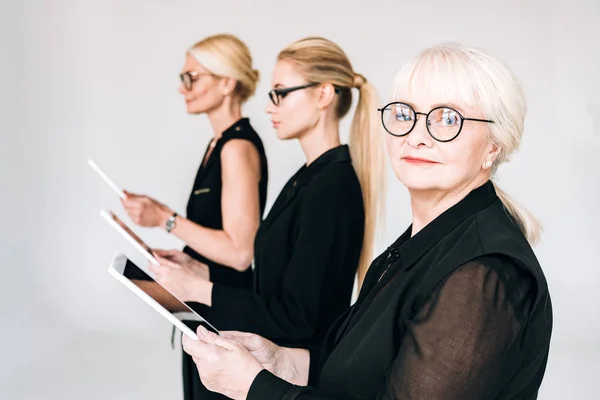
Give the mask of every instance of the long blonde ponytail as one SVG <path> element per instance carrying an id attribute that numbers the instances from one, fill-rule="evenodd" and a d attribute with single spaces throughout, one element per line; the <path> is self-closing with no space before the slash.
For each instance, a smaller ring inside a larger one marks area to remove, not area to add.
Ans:
<path id="1" fill-rule="evenodd" d="M 519 205 L 494 183 L 494 187 L 497 194 L 509 214 L 516 222 L 519 228 L 530 244 L 534 245 L 534 244 L 538 243 L 541 237 L 542 231 L 541 223 L 527 210 Z"/>
<path id="2" fill-rule="evenodd" d="M 350 147 L 353 164 L 361 185 L 365 210 L 365 226 L 363 244 L 359 264 L 357 268 L 358 282 L 360 287 L 373 257 L 374 242 L 378 221 L 383 212 L 384 186 L 384 163 L 383 136 L 380 131 L 377 107 L 379 99 L 375 88 L 361 75 L 355 73 L 345 52 L 336 44 L 322 37 L 308 37 L 291 44 L 279 53 L 278 59 L 292 62 L 306 78 L 308 82 L 317 82 L 332 83 L 339 91 L 339 98 L 336 105 L 336 116 L 340 119 L 347 114 L 352 104 L 352 88 L 359 89 L 359 98 L 350 133 Z"/>
<path id="3" fill-rule="evenodd" d="M 375 88 L 360 75 L 357 75 L 356 84 L 359 90 L 359 98 L 357 108 L 352 123 L 350 135 L 350 148 L 353 162 L 362 188 L 365 211 L 365 225 L 363 245 L 357 273 L 358 285 L 360 289 L 373 257 L 373 250 L 377 227 L 382 212 L 385 189 L 384 157 L 383 140 L 376 108 L 379 99 Z"/>

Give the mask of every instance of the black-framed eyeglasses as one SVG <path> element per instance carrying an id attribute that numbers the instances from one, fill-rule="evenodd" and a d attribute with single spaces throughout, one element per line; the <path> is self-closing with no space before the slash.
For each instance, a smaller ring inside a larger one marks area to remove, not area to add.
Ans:
<path id="1" fill-rule="evenodd" d="M 490 123 L 495 123 L 491 120 L 471 118 L 464 117 L 460 112 L 453 108 L 448 106 L 440 106 L 433 109 L 427 113 L 417 112 L 408 104 L 400 102 L 392 102 L 377 110 L 381 112 L 381 118 L 383 126 L 388 133 L 394 136 L 399 137 L 408 135 L 415 127 L 417 120 L 417 115 L 422 115 L 426 117 L 426 128 L 431 137 L 437 141 L 442 142 L 448 142 L 454 140 L 460 133 L 462 129 L 464 121 L 472 121 Z"/>
<path id="2" fill-rule="evenodd" d="M 279 106 L 281 99 L 285 98 L 288 94 L 295 91 L 312 87 L 319 85 L 320 84 L 316 82 L 298 86 L 275 89 L 271 90 L 268 94 L 270 99 L 274 105 Z"/>
<path id="3" fill-rule="evenodd" d="M 194 83 L 198 80 L 200 76 L 202 76 L 213 75 L 210 73 L 202 73 L 195 71 L 188 71 L 179 74 L 180 79 L 184 87 L 188 91 L 192 89 Z"/>

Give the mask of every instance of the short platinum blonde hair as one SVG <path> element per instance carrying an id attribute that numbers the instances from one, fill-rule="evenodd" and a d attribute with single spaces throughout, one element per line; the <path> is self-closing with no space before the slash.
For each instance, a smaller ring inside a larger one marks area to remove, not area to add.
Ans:
<path id="1" fill-rule="evenodd" d="M 511 155 L 519 148 L 524 130 L 524 122 L 527 111 L 526 99 L 521 83 L 509 68 L 499 60 L 476 48 L 454 43 L 448 43 L 431 47 L 423 51 L 405 63 L 396 75 L 391 93 L 392 100 L 404 99 L 424 91 L 438 95 L 441 101 L 458 102 L 481 109 L 485 118 L 496 122 L 489 125 L 489 140 L 501 149 L 492 167 L 492 175 L 501 163 L 509 161 Z M 541 226 L 534 216 L 515 202 L 494 183 L 495 188 L 507 211 L 513 218 L 529 242 L 535 244 L 541 236 Z"/>

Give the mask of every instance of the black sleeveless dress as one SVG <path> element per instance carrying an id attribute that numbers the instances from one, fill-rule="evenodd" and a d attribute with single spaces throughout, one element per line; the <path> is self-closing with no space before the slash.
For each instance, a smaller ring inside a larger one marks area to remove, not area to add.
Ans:
<path id="1" fill-rule="evenodd" d="M 257 148 L 260 158 L 261 178 L 259 183 L 260 211 L 261 219 L 264 212 L 266 202 L 268 178 L 268 170 L 267 161 L 262 141 L 250 124 L 249 119 L 242 118 L 225 130 L 206 160 L 210 145 L 207 148 L 193 185 L 186 211 L 188 219 L 204 227 L 218 230 L 223 229 L 221 201 L 222 192 L 221 165 L 221 152 L 224 146 L 228 141 L 236 139 L 248 140 Z M 182 250 L 195 259 L 209 266 L 211 282 L 237 288 L 251 290 L 253 282 L 253 275 L 251 267 L 241 272 L 215 262 L 207 258 L 187 246 Z M 199 379 L 197 369 L 191 357 L 186 353 L 182 351 L 182 363 L 184 400 L 215 398 L 227 398 L 209 391 L 203 386 Z M 197 321 L 184 321 L 194 332 L 198 325 Z M 195 307 L 202 314 L 202 310 Z"/>

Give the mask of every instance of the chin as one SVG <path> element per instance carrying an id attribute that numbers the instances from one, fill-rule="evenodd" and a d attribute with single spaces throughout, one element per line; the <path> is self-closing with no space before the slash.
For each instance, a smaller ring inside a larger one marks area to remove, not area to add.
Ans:
<path id="1" fill-rule="evenodd" d="M 399 181 L 410 190 L 420 190 L 418 191 L 437 189 L 444 186 L 443 183 L 444 178 L 439 172 L 432 169 L 421 169 L 408 166 L 401 166 L 395 165 L 394 171 Z"/>
<path id="2" fill-rule="evenodd" d="M 188 114 L 200 114 L 203 112 L 199 110 L 198 111 L 197 107 L 192 106 L 188 106 L 187 109 Z"/>
<path id="3" fill-rule="evenodd" d="M 289 132 L 284 131 L 286 130 L 277 129 L 276 132 L 278 139 L 283 140 L 290 140 L 295 138 L 295 136 Z"/>

